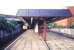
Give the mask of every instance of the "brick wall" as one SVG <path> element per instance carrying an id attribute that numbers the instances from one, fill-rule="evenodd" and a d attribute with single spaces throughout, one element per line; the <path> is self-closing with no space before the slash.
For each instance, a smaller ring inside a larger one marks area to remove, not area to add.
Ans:
<path id="1" fill-rule="evenodd" d="M 69 6 L 68 8 L 72 14 L 73 16 L 72 21 L 74 21 L 74 6 Z"/>
<path id="2" fill-rule="evenodd" d="M 72 22 L 73 21 L 74 21 L 74 7 L 73 6 L 69 6 L 68 8 L 72 14 L 73 16 L 68 18 L 63 19 L 55 22 L 56 24 L 61 26 L 70 27 Z"/>

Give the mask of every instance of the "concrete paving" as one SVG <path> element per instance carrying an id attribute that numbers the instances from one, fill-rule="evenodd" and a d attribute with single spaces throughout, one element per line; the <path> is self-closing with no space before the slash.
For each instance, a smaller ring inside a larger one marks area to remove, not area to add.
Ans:
<path id="1" fill-rule="evenodd" d="M 40 36 L 32 30 L 29 30 L 25 32 L 21 35 L 13 42 L 8 46 L 4 49 L 7 50 L 50 50 L 48 49 L 53 50 L 74 50 L 74 39 L 71 39 L 56 33 L 49 32 L 47 35 L 47 39 L 45 40 L 47 40 L 45 44 L 45 42 L 41 36 Z"/>
<path id="2" fill-rule="evenodd" d="M 47 46 L 43 40 L 40 36 L 37 36 L 39 35 L 32 30 L 29 30 L 25 32 L 21 35 L 12 43 L 7 47 L 6 46 L 5 50 L 49 50 Z"/>
<path id="3" fill-rule="evenodd" d="M 50 48 L 50 50 L 74 50 L 74 39 L 71 39 L 60 35 L 56 33 L 49 32 L 47 37 L 47 41 L 46 41 L 48 45 Z"/>

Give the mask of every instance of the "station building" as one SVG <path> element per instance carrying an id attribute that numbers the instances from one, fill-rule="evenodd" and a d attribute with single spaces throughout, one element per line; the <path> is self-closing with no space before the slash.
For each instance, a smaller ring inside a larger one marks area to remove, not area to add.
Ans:
<path id="1" fill-rule="evenodd" d="M 73 10 L 74 8 L 69 7 L 68 9 L 19 9 L 16 15 L 17 17 L 21 17 L 25 19 L 26 19 L 26 20 L 29 24 L 31 28 L 34 28 L 37 23 L 39 27 L 38 28 L 39 32 L 43 32 L 42 36 L 46 37 L 46 33 L 48 28 L 48 24 L 50 25 L 51 25 L 50 27 L 49 25 L 49 29 L 51 26 L 53 27 L 52 28 L 54 27 L 52 26 L 53 25 L 56 27 L 55 25 L 64 27 L 65 28 L 70 28 L 71 26 L 72 21 L 73 17 Z M 31 21 L 32 18 L 33 21 Z M 51 22 L 52 24 L 50 24 Z"/>

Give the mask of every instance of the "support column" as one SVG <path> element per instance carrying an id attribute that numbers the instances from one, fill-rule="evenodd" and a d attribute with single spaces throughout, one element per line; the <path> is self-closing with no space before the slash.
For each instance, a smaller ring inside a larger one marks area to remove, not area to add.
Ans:
<path id="1" fill-rule="evenodd" d="M 44 24 L 43 35 L 44 40 L 46 41 L 47 37 L 46 39 L 47 35 L 47 27 L 46 20 L 44 20 Z"/>
<path id="2" fill-rule="evenodd" d="M 40 34 L 45 41 L 46 41 L 47 33 L 47 26 L 45 18 L 41 17 L 40 22 L 41 25 L 39 25 L 39 36 Z M 41 23 L 41 21 L 42 21 L 42 22 Z"/>

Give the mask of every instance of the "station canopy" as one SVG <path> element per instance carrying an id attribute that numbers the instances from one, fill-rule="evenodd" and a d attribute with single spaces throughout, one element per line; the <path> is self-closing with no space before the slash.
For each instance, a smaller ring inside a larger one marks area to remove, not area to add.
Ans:
<path id="1" fill-rule="evenodd" d="M 16 16 L 27 17 L 27 16 L 30 17 L 34 16 L 37 17 L 43 16 L 44 18 L 44 16 L 47 17 L 71 17 L 72 15 L 70 11 L 68 10 L 70 9 L 19 9 L 16 15 Z"/>

